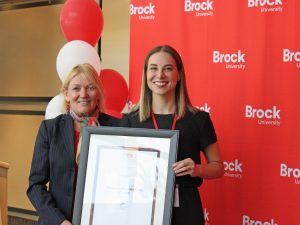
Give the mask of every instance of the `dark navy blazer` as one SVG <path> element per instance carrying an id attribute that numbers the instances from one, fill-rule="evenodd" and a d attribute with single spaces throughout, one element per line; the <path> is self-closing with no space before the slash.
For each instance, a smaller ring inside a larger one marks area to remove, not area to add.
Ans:
<path id="1" fill-rule="evenodd" d="M 72 222 L 72 213 L 73 207 L 76 175 L 75 166 L 74 139 L 74 124 L 71 116 L 64 114 L 52 119 L 43 121 L 38 132 L 35 145 L 29 178 L 29 186 L 27 190 L 27 194 L 31 202 L 36 209 L 39 217 L 38 225 L 59 225 L 66 219 Z M 103 113 L 98 117 L 101 126 L 119 126 L 119 119 L 110 116 Z"/>

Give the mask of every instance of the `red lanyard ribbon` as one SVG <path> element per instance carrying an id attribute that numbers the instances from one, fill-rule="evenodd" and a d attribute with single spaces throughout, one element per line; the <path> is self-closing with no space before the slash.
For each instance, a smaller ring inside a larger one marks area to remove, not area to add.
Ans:
<path id="1" fill-rule="evenodd" d="M 152 112 L 151 114 L 153 123 L 155 128 L 155 129 L 159 129 L 158 126 L 154 113 Z M 171 130 L 175 130 L 176 122 L 176 114 L 174 114 L 174 116 L 172 124 Z"/>

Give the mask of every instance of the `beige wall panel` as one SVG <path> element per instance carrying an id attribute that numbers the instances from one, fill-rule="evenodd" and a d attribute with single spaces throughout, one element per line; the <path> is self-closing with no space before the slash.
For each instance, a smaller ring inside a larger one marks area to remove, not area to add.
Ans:
<path id="1" fill-rule="evenodd" d="M 38 129 L 43 118 L 43 116 L 30 116 L 8 115 L 0 115 L 0 121 L 2 129 L 0 129 L 0 135 L 1 139 L 0 144 L 0 159 L 10 164 L 10 168 L 8 171 L 8 206 L 12 207 L 28 209 L 33 209 L 26 195 L 26 190 L 28 186 L 28 177 L 30 169 L 30 165 L 32 157 L 33 152 L 34 142 Z"/>
<path id="2" fill-rule="evenodd" d="M 130 23 L 129 6 L 130 0 L 103 0 L 104 28 L 102 36 L 102 43 L 101 47 L 102 57 L 102 68 L 107 69 L 113 69 L 117 71 L 122 74 L 128 82 L 129 66 L 129 41 L 130 35 L 129 31 Z"/>
<path id="3" fill-rule="evenodd" d="M 5 11 L 0 11 L 0 27 L 1 31 L 0 40 L 0 59 L 1 71 L 0 96 L 55 96 L 61 84 L 61 82 L 56 71 L 56 58 L 59 51 L 66 42 L 66 41 L 60 29 L 59 21 L 60 9 L 62 5 L 56 5 L 54 6 L 48 6 L 22 9 Z"/>

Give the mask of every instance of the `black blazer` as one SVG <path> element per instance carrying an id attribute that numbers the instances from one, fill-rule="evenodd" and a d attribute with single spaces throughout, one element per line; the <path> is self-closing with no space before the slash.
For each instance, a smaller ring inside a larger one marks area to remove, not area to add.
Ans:
<path id="1" fill-rule="evenodd" d="M 75 163 L 74 142 L 74 125 L 73 120 L 70 115 L 62 114 L 53 119 L 43 121 L 38 132 L 35 145 L 29 178 L 29 186 L 27 190 L 27 194 L 31 202 L 37 211 L 39 217 L 38 224 L 41 225 L 59 225 L 66 219 L 72 222 L 72 213 L 75 193 L 76 179 Z M 103 113 L 98 117 L 101 126 L 119 126 L 119 119 L 110 116 Z"/>

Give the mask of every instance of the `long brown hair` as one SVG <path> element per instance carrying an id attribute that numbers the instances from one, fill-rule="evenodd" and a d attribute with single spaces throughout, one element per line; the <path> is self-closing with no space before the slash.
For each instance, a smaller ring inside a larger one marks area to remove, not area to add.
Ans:
<path id="1" fill-rule="evenodd" d="M 192 106 L 188 94 L 186 84 L 185 72 L 182 60 L 178 52 L 172 47 L 168 45 L 162 45 L 154 48 L 149 52 L 145 59 L 144 64 L 142 81 L 140 97 L 139 103 L 134 107 L 133 107 L 132 111 L 136 111 L 139 110 L 139 117 L 140 121 L 144 121 L 151 116 L 152 106 L 152 92 L 148 86 L 147 81 L 147 74 L 149 58 L 154 54 L 158 52 L 165 52 L 171 55 L 171 57 L 175 60 L 179 75 L 180 78 L 175 88 L 176 110 L 177 119 L 183 118 L 186 114 L 187 110 L 193 112 L 198 110 Z"/>

